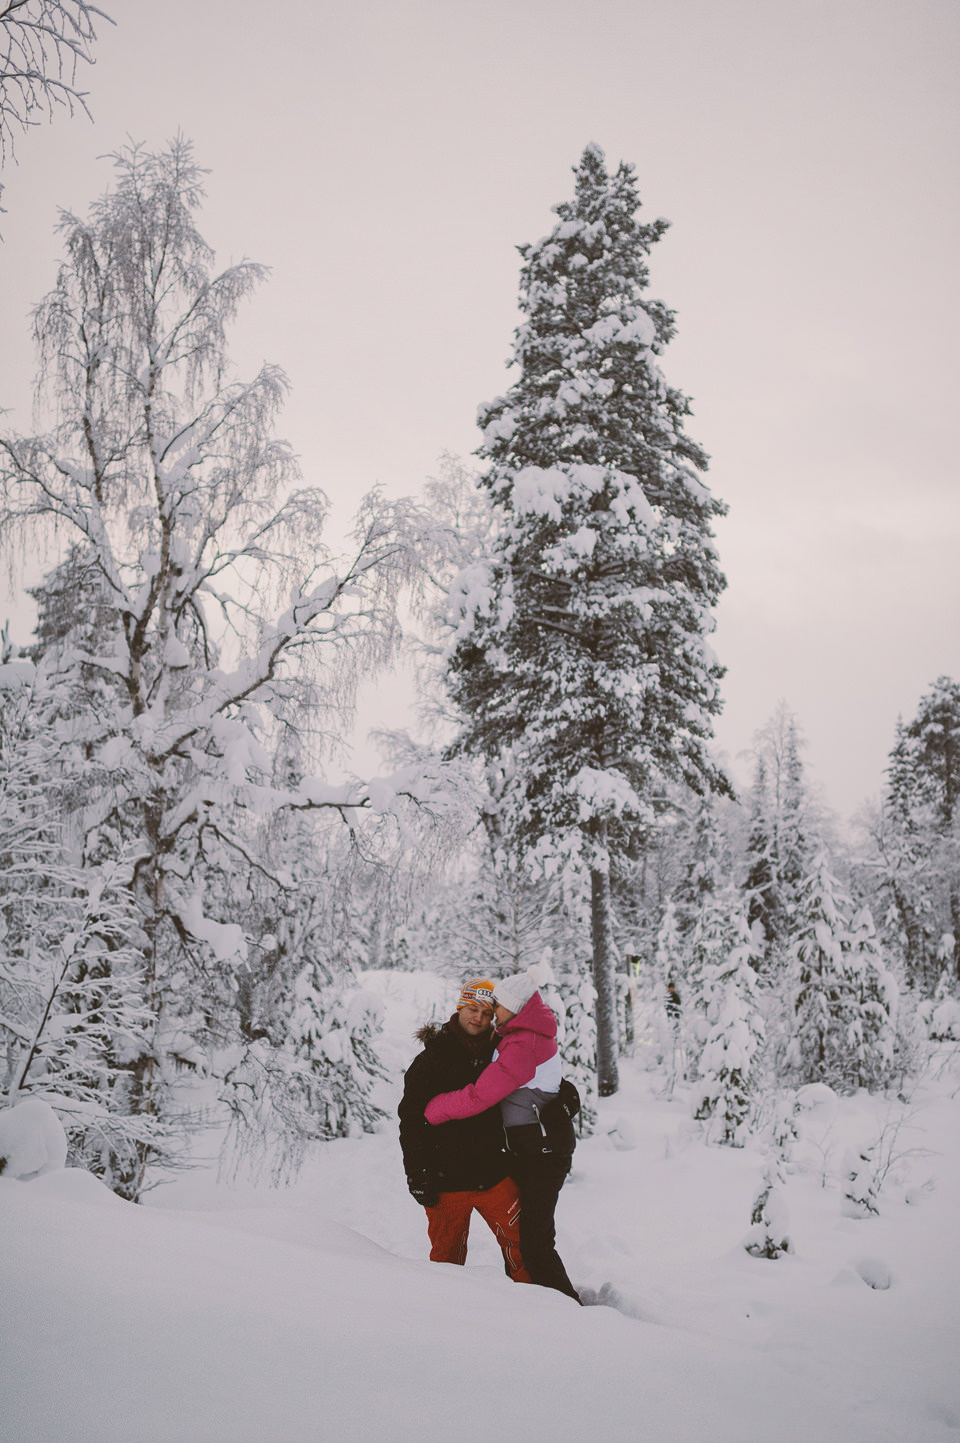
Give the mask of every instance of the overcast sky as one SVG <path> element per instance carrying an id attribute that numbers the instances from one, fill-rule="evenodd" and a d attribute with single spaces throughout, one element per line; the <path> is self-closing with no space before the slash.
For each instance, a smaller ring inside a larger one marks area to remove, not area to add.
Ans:
<path id="1" fill-rule="evenodd" d="M 808 737 L 808 766 L 842 814 L 878 792 L 898 713 L 908 717 L 935 676 L 960 677 L 960 503 L 956 478 L 958 366 L 958 85 L 960 9 L 955 0 L 291 0 L 266 6 L 245 0 L 99 0 L 118 24 L 104 27 L 88 83 L 95 124 L 59 116 L 19 142 L 19 168 L 8 168 L 0 256 L 0 401 L 15 428 L 29 430 L 33 358 L 27 313 L 55 279 L 57 206 L 83 211 L 111 180 L 106 154 L 130 136 L 157 147 L 180 128 L 211 172 L 202 228 L 224 263 L 247 256 L 272 266 L 272 277 L 237 325 L 233 350 L 241 374 L 268 358 L 286 368 L 294 389 L 281 427 L 345 525 L 355 498 L 379 481 L 394 495 L 418 489 L 445 449 L 466 456 L 476 446 L 475 407 L 510 384 L 504 366 L 517 316 L 518 244 L 545 235 L 587 141 L 636 166 L 646 219 L 665 215 L 673 227 L 651 256 L 652 293 L 678 312 L 678 335 L 663 359 L 668 379 L 694 397 L 690 433 L 711 452 L 710 485 L 731 507 L 717 534 L 728 583 L 714 644 L 728 671 L 718 743 L 733 760 L 784 698 Z"/>

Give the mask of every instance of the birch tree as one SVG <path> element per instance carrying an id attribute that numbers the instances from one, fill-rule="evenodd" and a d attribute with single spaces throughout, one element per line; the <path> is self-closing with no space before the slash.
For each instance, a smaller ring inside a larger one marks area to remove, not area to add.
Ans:
<path id="1" fill-rule="evenodd" d="M 0 437 L 0 531 L 16 546 L 53 538 L 82 566 L 86 584 L 71 618 L 47 630 L 48 659 L 74 698 L 63 721 L 62 767 L 73 776 L 76 804 L 72 820 L 80 864 L 93 868 L 123 852 L 131 858 L 128 886 L 136 907 L 146 1002 L 152 1021 L 144 1046 L 129 1060 L 131 1109 L 150 1116 L 161 1113 L 169 1080 L 164 1055 L 221 1028 L 240 974 L 252 964 L 248 938 L 232 910 L 231 875 L 253 873 L 281 890 L 284 879 L 251 849 L 257 820 L 278 809 L 352 811 L 371 807 L 371 793 L 359 785 L 331 786 L 312 773 L 325 736 L 340 730 L 361 672 L 389 658 L 398 642 L 397 595 L 416 572 L 418 513 L 407 503 L 366 497 L 358 512 L 351 553 L 333 558 L 321 538 L 327 502 L 318 488 L 300 487 L 296 458 L 271 431 L 287 385 L 281 370 L 267 363 L 252 380 L 231 379 L 225 336 L 238 307 L 264 277 L 264 268 L 246 260 L 218 272 L 194 219 L 203 195 L 203 173 L 180 138 L 156 155 L 132 144 L 114 156 L 115 184 L 83 218 L 64 213 L 59 224 L 65 251 L 55 285 L 33 314 L 41 361 L 39 391 L 51 423 L 41 435 Z M 276 776 L 271 754 L 291 717 L 311 740 L 304 772 Z M 146 1148 L 124 1187 L 135 1197 L 151 1155 Z"/>

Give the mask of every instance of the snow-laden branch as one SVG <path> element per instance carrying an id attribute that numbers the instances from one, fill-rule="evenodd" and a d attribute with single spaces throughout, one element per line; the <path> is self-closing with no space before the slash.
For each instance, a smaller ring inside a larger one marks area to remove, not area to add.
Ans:
<path id="1" fill-rule="evenodd" d="M 49 118 L 58 104 L 72 113 L 78 108 L 89 116 L 86 93 L 77 86 L 78 65 L 93 63 L 92 47 L 96 37 L 96 21 L 115 23 L 105 12 L 84 0 L 0 0 L 0 164 L 13 152 L 15 134 L 37 124 L 43 116 Z"/>

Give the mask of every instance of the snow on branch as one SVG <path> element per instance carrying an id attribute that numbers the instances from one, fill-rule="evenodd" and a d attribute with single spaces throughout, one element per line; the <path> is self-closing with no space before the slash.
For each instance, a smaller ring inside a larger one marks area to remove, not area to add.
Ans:
<path id="1" fill-rule="evenodd" d="M 94 63 L 92 51 L 97 20 L 115 23 L 105 12 L 84 0 L 0 0 L 0 164 L 13 154 L 14 135 L 52 116 L 55 106 L 63 106 L 71 114 L 78 108 L 88 115 L 87 93 L 77 88 L 78 65 Z"/>

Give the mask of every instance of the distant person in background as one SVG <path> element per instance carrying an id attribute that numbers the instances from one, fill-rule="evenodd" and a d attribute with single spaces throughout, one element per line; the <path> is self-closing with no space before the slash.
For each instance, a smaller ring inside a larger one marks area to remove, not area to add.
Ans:
<path id="1" fill-rule="evenodd" d="M 511 1177 L 499 1107 L 477 1109 L 469 1117 L 437 1127 L 428 1126 L 423 1112 L 435 1095 L 476 1082 L 490 1062 L 494 1048 L 492 983 L 487 979 L 474 979 L 464 985 L 454 1015 L 441 1026 L 427 1024 L 415 1034 L 424 1047 L 405 1073 L 403 1096 L 399 1108 L 401 1146 L 409 1193 L 426 1210 L 431 1260 L 462 1265 L 466 1257 L 471 1214 L 476 1210 L 494 1234 L 501 1249 L 508 1275 L 516 1282 L 532 1281 L 522 1261 L 519 1233 L 520 1200 L 517 1186 Z"/>
<path id="2" fill-rule="evenodd" d="M 664 1001 L 664 1009 L 672 1029 L 672 1056 L 670 1062 L 670 1075 L 669 1094 L 672 1095 L 677 1080 L 686 1077 L 687 1068 L 685 1051 L 681 1029 L 682 1015 L 682 1001 L 675 978 L 671 975 L 666 981 L 666 993 Z"/>
<path id="3" fill-rule="evenodd" d="M 495 1058 L 477 1080 L 456 1091 L 435 1096 L 426 1108 L 426 1121 L 440 1131 L 454 1121 L 484 1114 L 499 1102 L 510 1155 L 510 1170 L 520 1189 L 520 1247 L 531 1280 L 580 1301 L 555 1247 L 555 1210 L 560 1190 L 570 1170 L 575 1143 L 574 1128 L 561 1091 L 562 1074 L 557 1044 L 557 1019 L 537 991 L 544 977 L 536 966 L 492 985 L 498 1041 Z M 576 1096 L 570 1083 L 563 1086 Z"/>

